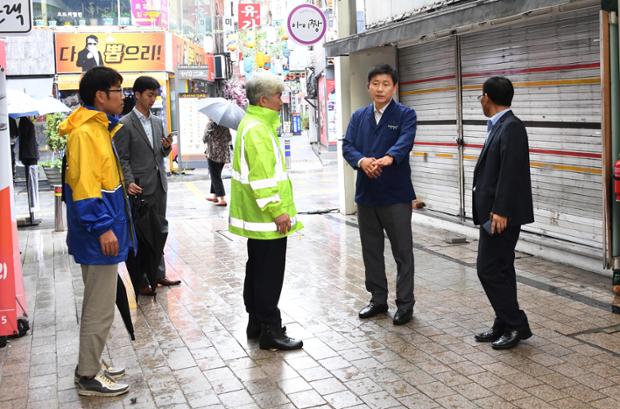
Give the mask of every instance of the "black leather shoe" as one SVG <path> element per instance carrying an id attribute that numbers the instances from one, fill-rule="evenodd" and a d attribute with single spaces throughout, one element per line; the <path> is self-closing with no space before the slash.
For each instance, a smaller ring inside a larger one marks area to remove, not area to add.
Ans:
<path id="1" fill-rule="evenodd" d="M 478 342 L 493 342 L 498 340 L 502 335 L 504 331 L 500 329 L 496 328 L 491 328 L 475 335 L 475 340 Z"/>
<path id="2" fill-rule="evenodd" d="M 515 347 L 522 339 L 524 340 L 530 338 L 532 335 L 531 330 L 529 328 L 520 331 L 515 329 L 505 331 L 499 339 L 492 343 L 492 348 L 497 350 L 501 350 L 508 349 Z"/>
<path id="3" fill-rule="evenodd" d="M 302 341 L 287 336 L 284 328 L 280 328 L 276 326 L 262 324 L 261 329 L 261 333 L 259 339 L 259 348 L 265 350 L 293 350 L 300 349 L 304 346 Z"/>
<path id="4" fill-rule="evenodd" d="M 159 279 L 157 280 L 157 284 L 163 286 L 175 286 L 181 284 L 181 280 L 171 280 L 165 277 L 161 279 Z"/>
<path id="5" fill-rule="evenodd" d="M 407 310 L 397 310 L 393 318 L 393 324 L 396 325 L 403 325 L 411 321 L 413 314 L 413 309 L 409 309 Z"/>
<path id="6" fill-rule="evenodd" d="M 372 317 L 381 313 L 384 313 L 388 311 L 388 304 L 378 304 L 371 302 L 358 313 L 359 317 L 363 319 Z"/>

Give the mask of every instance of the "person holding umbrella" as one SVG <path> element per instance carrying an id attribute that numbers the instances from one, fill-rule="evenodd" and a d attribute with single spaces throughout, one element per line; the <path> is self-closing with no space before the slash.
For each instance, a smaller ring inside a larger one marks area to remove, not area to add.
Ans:
<path id="1" fill-rule="evenodd" d="M 81 266 L 84 288 L 80 326 L 79 358 L 75 376 L 79 395 L 92 396 L 117 396 L 128 392 L 129 386 L 116 380 L 125 373 L 124 369 L 111 367 L 100 360 L 115 315 L 114 310 L 117 288 L 118 264 L 126 259 L 133 245 L 133 234 L 117 158 L 111 141 L 121 126 L 116 118 L 123 108 L 122 90 L 121 86 L 123 78 L 117 71 L 106 67 L 96 67 L 85 73 L 79 83 L 79 96 L 84 105 L 72 113 L 59 127 L 60 134 L 67 137 L 65 177 L 63 189 L 67 208 L 68 231 L 67 236 L 68 251 Z"/>
<path id="2" fill-rule="evenodd" d="M 304 226 L 298 219 L 293 197 L 293 191 L 276 131 L 280 124 L 279 113 L 282 106 L 281 96 L 285 85 L 276 77 L 264 74 L 254 76 L 245 84 L 250 105 L 238 128 L 235 141 L 231 187 L 231 199 L 229 217 L 229 232 L 247 238 L 248 258 L 243 293 L 244 301 L 249 318 L 246 334 L 249 339 L 259 339 L 259 348 L 270 350 L 292 350 L 302 348 L 303 341 L 288 337 L 282 325 L 278 303 L 283 284 L 286 258 L 287 237 Z"/>

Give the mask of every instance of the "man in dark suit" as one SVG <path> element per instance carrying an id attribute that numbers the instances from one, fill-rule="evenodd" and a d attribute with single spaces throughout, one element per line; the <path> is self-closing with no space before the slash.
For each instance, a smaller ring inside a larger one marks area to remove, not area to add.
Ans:
<path id="1" fill-rule="evenodd" d="M 141 76 L 136 79 L 133 86 L 134 95 L 136 103 L 132 111 L 123 117 L 120 121 L 123 125 L 113 139 L 119 156 L 127 190 L 130 195 L 142 194 L 142 198 L 164 218 L 166 214 L 167 194 L 167 178 L 163 159 L 171 152 L 172 134 L 165 138 L 162 120 L 151 113 L 151 109 L 156 99 L 160 89 L 160 85 L 156 79 L 146 76 Z M 156 283 L 152 283 L 150 288 L 146 286 L 139 290 L 142 295 L 154 295 L 157 285 L 169 286 L 181 284 L 179 280 L 168 280 L 165 275 L 165 261 L 162 257 L 156 277 Z"/>
<path id="2" fill-rule="evenodd" d="M 523 339 L 527 339 L 532 335 L 526 314 L 519 307 L 517 298 L 516 275 L 514 265 L 514 252 L 522 225 L 534 222 L 530 170 L 528 139 L 526 130 L 522 122 L 515 116 L 510 108 L 514 93 L 512 83 L 505 77 L 491 77 L 483 84 L 483 94 L 479 98 L 484 114 L 488 118 L 487 137 L 474 171 L 473 188 L 473 217 L 475 225 L 481 225 L 477 261 L 477 272 L 482 285 L 495 313 L 495 321 L 492 328 L 474 336 L 477 342 L 492 342 L 493 349 L 506 349 L 514 347 Z"/>
<path id="3" fill-rule="evenodd" d="M 414 303 L 414 262 L 411 225 L 412 205 L 415 195 L 411 180 L 411 171 L 409 161 L 416 130 L 416 114 L 414 110 L 393 100 L 398 81 L 397 71 L 389 65 L 385 64 L 372 68 L 368 75 L 368 88 L 373 103 L 353 113 L 342 146 L 344 159 L 357 171 L 356 195 L 359 229 L 365 268 L 366 288 L 371 294 L 371 301 L 359 313 L 359 318 L 368 318 L 388 311 L 387 299 L 388 291 L 384 259 L 384 230 L 389 239 L 397 266 L 396 300 L 397 310 L 393 318 L 394 325 L 404 325 L 412 319 Z"/>
<path id="4" fill-rule="evenodd" d="M 78 52 L 78 57 L 76 63 L 77 66 L 82 68 L 82 72 L 85 72 L 94 67 L 104 65 L 103 60 L 101 53 L 97 50 L 98 41 L 98 37 L 94 35 L 90 35 L 86 37 L 86 43 L 85 48 Z"/>

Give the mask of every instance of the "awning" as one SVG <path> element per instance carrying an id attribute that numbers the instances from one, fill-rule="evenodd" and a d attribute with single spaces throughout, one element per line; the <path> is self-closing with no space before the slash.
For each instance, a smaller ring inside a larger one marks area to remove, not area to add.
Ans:
<path id="1" fill-rule="evenodd" d="M 134 72 L 128 73 L 124 72 L 120 72 L 123 78 L 123 82 L 122 84 L 123 88 L 131 88 L 138 77 L 145 75 L 155 78 L 163 88 L 168 78 L 168 74 L 165 72 Z M 58 89 L 63 91 L 68 90 L 79 90 L 79 82 L 83 74 L 59 74 L 57 82 L 58 84 Z"/>
<path id="2" fill-rule="evenodd" d="M 402 21 L 390 24 L 358 34 L 329 42 L 324 45 L 327 57 L 341 56 L 371 48 L 387 45 L 396 45 L 405 41 L 414 41 L 423 37 L 441 33 L 449 33 L 453 30 L 481 23 L 494 21 L 531 13 L 535 10 L 565 6 L 572 8 L 579 8 L 594 5 L 599 5 L 600 1 L 588 0 L 579 1 L 571 0 L 537 0 L 503 1 L 476 0 L 475 1 L 453 4 L 434 11 L 413 16 Z"/>
<path id="3" fill-rule="evenodd" d="M 10 89 L 22 92 L 32 97 L 44 97 L 52 95 L 53 85 L 53 77 L 46 77 L 42 78 L 16 78 L 18 79 L 7 78 L 7 89 Z"/>

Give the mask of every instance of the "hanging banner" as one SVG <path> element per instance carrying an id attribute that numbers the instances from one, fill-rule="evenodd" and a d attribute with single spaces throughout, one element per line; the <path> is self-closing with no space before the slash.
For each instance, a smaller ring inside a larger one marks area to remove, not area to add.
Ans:
<path id="1" fill-rule="evenodd" d="M 3 69 L 0 73 L 0 336 L 14 335 L 18 333 L 17 318 L 26 314 L 26 307 L 19 249 L 19 243 L 14 208 L 14 196 L 11 164 L 10 141 L 8 121 L 8 111 L 6 95 L 6 78 L 4 70 L 7 61 L 0 61 L 0 65 Z M 0 40 L 0 55 L 4 55 L 5 42 Z"/>
<path id="2" fill-rule="evenodd" d="M 145 33 L 55 33 L 55 49 L 57 73 L 76 73 L 85 72 L 96 66 L 107 66 L 118 71 L 165 71 L 165 55 L 164 50 L 165 38 L 163 32 Z"/>

